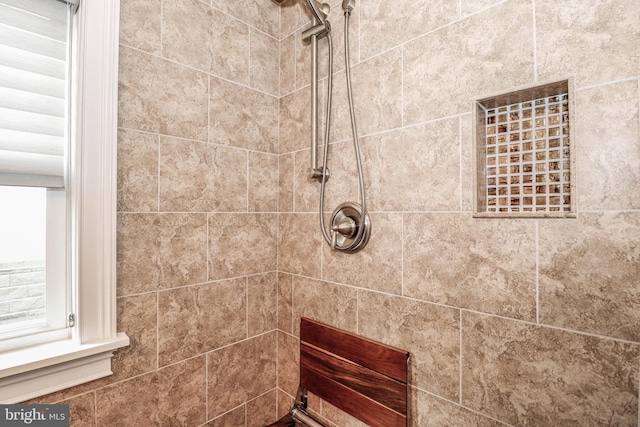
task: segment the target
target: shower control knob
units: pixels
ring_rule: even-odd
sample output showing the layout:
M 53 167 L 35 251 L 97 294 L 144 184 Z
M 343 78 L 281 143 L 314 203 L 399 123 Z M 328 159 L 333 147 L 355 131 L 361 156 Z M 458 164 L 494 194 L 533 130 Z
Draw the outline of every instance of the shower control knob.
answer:
M 363 249 L 368 242 L 371 231 L 371 225 L 369 217 L 366 213 L 363 215 L 359 204 L 352 202 L 345 202 L 338 206 L 332 215 L 330 231 L 331 233 L 331 246 L 332 250 L 350 253 L 354 253 Z

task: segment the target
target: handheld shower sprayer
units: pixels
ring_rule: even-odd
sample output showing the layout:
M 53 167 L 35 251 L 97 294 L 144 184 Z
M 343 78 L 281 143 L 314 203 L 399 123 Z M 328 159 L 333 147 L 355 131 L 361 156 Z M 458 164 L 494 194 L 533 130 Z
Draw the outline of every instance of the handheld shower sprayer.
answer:
M 328 20 L 329 12 L 329 5 L 315 0 L 305 0 L 312 17 L 312 25 L 302 32 L 302 42 L 311 44 L 311 60 L 312 64 L 311 75 L 311 145 L 310 154 L 311 165 L 308 176 L 312 179 L 320 181 L 321 187 L 320 191 L 319 216 L 321 231 L 324 239 L 330 246 L 332 250 L 347 253 L 354 253 L 360 251 L 367 245 L 371 232 L 371 221 L 367 212 L 362 162 L 360 153 L 350 73 L 349 52 L 349 17 L 354 8 L 355 0 L 343 0 L 342 4 L 345 20 L 344 38 L 345 46 L 345 61 L 347 90 L 354 148 L 358 173 L 359 202 L 346 202 L 339 205 L 334 211 L 331 217 L 328 232 L 324 217 L 324 208 L 326 183 L 329 177 L 329 171 L 327 165 L 329 156 L 331 108 L 333 73 L 333 46 L 331 34 L 331 26 Z M 324 164 L 318 167 L 318 80 L 318 39 L 327 38 L 328 56 L 328 65 L 326 107 L 324 129 Z M 287 0 L 273 0 L 280 5 Z
M 315 0 L 306 0 L 310 10 L 318 22 L 323 25 L 327 25 L 327 19 L 329 14 L 330 6 L 325 3 L 320 4 Z

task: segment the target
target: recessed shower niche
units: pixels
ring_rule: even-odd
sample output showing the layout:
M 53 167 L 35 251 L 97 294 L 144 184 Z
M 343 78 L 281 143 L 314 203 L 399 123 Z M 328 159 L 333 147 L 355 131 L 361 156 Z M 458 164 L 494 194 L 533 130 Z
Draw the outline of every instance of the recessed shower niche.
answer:
M 527 88 L 475 101 L 474 115 L 476 145 L 475 150 L 475 188 L 474 217 L 575 217 L 574 170 L 573 103 L 572 80 L 556 82 Z

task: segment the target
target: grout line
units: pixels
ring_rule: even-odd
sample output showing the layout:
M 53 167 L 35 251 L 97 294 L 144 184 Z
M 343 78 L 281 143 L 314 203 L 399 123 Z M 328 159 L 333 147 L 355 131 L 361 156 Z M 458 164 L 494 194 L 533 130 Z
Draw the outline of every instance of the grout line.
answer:
M 94 404 L 93 412 L 95 425 L 98 425 L 98 402 L 96 389 L 92 391 Z M 69 399 L 71 398 L 66 398 Z
M 360 335 L 359 323 L 360 303 L 360 296 L 361 290 L 357 288 L 356 293 L 356 333 Z
M 539 267 L 540 263 L 539 250 L 539 241 L 540 243 L 539 234 L 539 222 L 537 219 L 535 222 L 535 269 L 536 299 L 536 323 L 540 324 L 540 284 Z
M 402 212 L 400 213 L 401 237 L 401 252 L 400 263 L 401 285 L 401 296 L 405 296 L 405 268 L 404 264 L 405 256 L 405 247 L 406 243 L 405 234 L 405 217 L 406 213 Z
M 247 55 L 248 59 L 247 64 L 247 76 L 248 86 L 251 87 L 253 86 L 251 59 L 252 57 L 252 43 L 254 40 L 254 34 L 253 36 L 254 31 L 253 27 L 249 26 L 248 25 L 249 39 L 249 45 L 247 51 Z M 279 96 L 279 92 L 278 90 L 278 94 Z
M 209 396 L 208 392 L 209 386 L 208 388 L 209 382 L 209 354 L 205 352 L 205 408 L 205 420 L 209 420 Z
M 156 134 L 157 152 L 157 189 L 156 212 L 160 214 L 161 208 L 160 210 L 161 188 L 161 136 L 158 134 Z
M 463 209 L 463 176 L 464 178 L 463 169 L 463 147 L 462 149 L 464 139 L 463 136 L 463 131 L 462 116 L 459 116 L 458 130 L 459 134 L 458 133 L 459 151 L 459 181 L 458 185 L 459 191 L 459 209 L 462 213 Z
M 622 83 L 634 81 L 638 81 L 638 76 L 636 76 L 607 81 L 602 82 L 584 86 L 579 88 L 578 89 L 575 74 L 573 78 L 574 82 L 574 93 L 596 89 L 619 84 Z
M 459 404 L 462 405 L 463 387 L 462 383 L 463 375 L 463 342 L 462 335 L 463 337 L 462 309 L 459 312 L 459 343 L 460 349 L 459 372 Z
M 284 95 L 270 93 L 255 87 L 252 87 L 245 83 L 233 80 L 217 74 L 202 69 L 196 68 L 190 65 L 150 52 L 146 51 L 134 46 L 124 43 L 120 43 L 119 46 L 124 47 L 133 51 L 156 58 L 162 61 L 188 69 L 201 74 L 205 75 L 209 78 L 215 78 L 256 92 L 278 99 L 282 98 Z
M 249 331 L 249 287 L 248 278 L 245 278 L 245 282 L 244 286 L 245 290 L 245 326 L 246 338 L 248 339 L 250 338 Z
M 207 282 L 209 281 L 211 276 L 210 265 L 210 245 L 209 238 L 210 240 L 209 220 L 210 218 L 208 212 L 205 216 L 205 220 L 206 222 L 205 226 L 206 236 L 206 278 Z
M 161 318 L 159 302 L 160 292 L 158 291 L 154 291 L 155 296 L 156 314 L 156 362 L 154 367 L 156 371 L 160 369 L 160 353 L 159 349 L 160 345 L 160 316 Z
M 401 124 L 402 128 L 406 126 L 405 107 L 405 101 L 404 97 L 405 89 L 405 46 L 403 45 L 399 47 L 400 51 L 400 63 L 401 69 L 400 80 L 400 106 Z
M 463 405 L 459 404 L 456 402 L 449 399 L 411 384 L 411 388 L 412 388 L 435 398 L 442 401 L 448 402 L 465 410 L 469 412 L 490 420 L 497 422 L 501 425 L 505 426 L 512 427 L 512 425 L 486 414 L 479 411 Z
M 276 152 L 263 151 L 255 149 L 237 146 L 229 145 L 212 141 L 168 134 L 158 133 L 160 132 L 142 130 L 134 128 L 119 126 L 117 130 L 122 131 L 133 132 L 145 135 L 152 135 L 157 136 L 160 141 L 163 138 L 168 139 L 205 144 L 220 148 L 224 148 L 258 154 L 272 156 L 276 156 L 290 154 L 288 153 L 284 153 L 280 154 Z M 289 153 L 293 153 L 297 151 L 305 151 L 303 150 L 296 150 Z
M 603 335 L 589 332 L 566 328 L 544 323 L 539 324 L 534 321 L 519 319 L 493 313 L 482 312 L 468 308 L 458 307 L 397 294 L 371 289 L 366 289 L 356 286 L 338 282 L 326 280 L 322 280 L 315 277 L 308 276 L 287 272 L 282 272 L 293 277 L 298 277 L 310 280 L 318 281 L 362 291 L 399 298 L 403 298 L 408 300 L 456 310 L 461 310 L 465 312 L 488 317 L 492 317 L 538 327 L 551 329 L 565 332 L 623 343 L 635 345 L 640 345 L 640 341 L 633 341 L 626 339 Z
M 212 89 L 212 79 L 210 75 L 207 79 L 207 143 L 211 143 L 212 138 L 211 121 Z
M 245 153 L 246 159 L 246 166 L 245 164 L 246 172 L 246 179 L 245 200 L 246 204 L 245 208 L 247 213 L 253 213 L 250 209 L 250 188 L 251 190 L 250 183 L 251 177 L 250 158 L 250 154 L 247 150 Z M 212 156 L 214 155 L 212 152 Z
M 536 0 L 532 0 L 532 19 L 533 41 L 533 52 L 534 82 L 538 83 L 538 77 L 537 44 L 537 39 L 536 6 Z
M 165 0 L 160 0 L 160 48 L 159 57 L 163 59 L 164 43 L 164 30 L 163 32 L 164 26 L 164 4 Z M 158 55 L 153 55 L 156 56 Z

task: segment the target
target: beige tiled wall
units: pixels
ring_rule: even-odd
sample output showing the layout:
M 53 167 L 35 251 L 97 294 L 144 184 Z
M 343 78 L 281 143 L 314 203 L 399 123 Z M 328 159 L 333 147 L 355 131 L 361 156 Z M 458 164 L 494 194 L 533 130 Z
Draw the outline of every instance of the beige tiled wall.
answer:
M 639 426 L 640 314 L 640 32 L 640 2 L 629 0 L 466 0 L 398 1 L 359 0 L 351 20 L 352 75 L 368 199 L 373 228 L 370 244 L 357 255 L 333 254 L 321 238 L 317 218 L 319 184 L 305 179 L 309 150 L 299 139 L 308 137 L 308 76 L 309 50 L 298 41 L 305 24 L 295 20 L 297 8 L 286 3 L 282 11 L 280 162 L 279 355 L 280 365 L 294 370 L 299 316 L 308 316 L 411 351 L 412 426 Z M 473 219 L 473 152 L 472 101 L 520 87 L 575 77 L 577 219 Z M 341 57 L 337 57 L 326 210 L 330 211 L 342 201 L 358 199 Z M 329 405 L 314 401 L 316 412 L 340 427 L 361 425 Z M 335 51 L 343 52 L 341 2 L 332 1 Z M 296 377 L 279 369 L 280 392 L 290 395 Z
M 309 19 L 301 0 L 285 0 L 281 9 L 268 0 L 122 0 L 121 27 L 118 235 L 118 327 L 131 337 L 131 346 L 116 353 L 113 376 L 40 399 L 71 404 L 72 425 L 261 426 L 287 411 L 298 382 L 299 317 L 308 316 L 412 352 L 410 404 L 413 426 L 639 426 L 640 346 L 640 94 L 640 4 L 635 0 L 358 0 L 351 20 L 350 47 L 356 109 L 373 232 L 366 250 L 352 255 L 332 253 L 321 237 L 317 212 L 319 185 L 305 178 L 309 166 L 310 54 L 300 37 Z M 520 86 L 575 77 L 577 219 L 473 219 L 471 213 L 473 198 L 473 150 L 472 101 Z M 336 56 L 327 209 L 358 197 L 345 86 L 340 0 L 333 0 L 331 14 Z M 314 412 L 338 427 L 357 427 L 363 424 L 312 396 Z M 326 90 L 327 69 L 323 64 L 321 90 Z M 322 40 L 321 57 L 326 58 L 326 40 Z
M 116 353 L 112 376 L 38 399 L 44 402 L 70 402 L 73 426 L 261 426 L 275 419 L 277 405 L 278 279 L 277 268 L 279 167 L 279 9 L 268 1 L 121 0 L 118 168 L 118 237 L 117 241 L 118 329 L 130 335 L 132 345 Z

